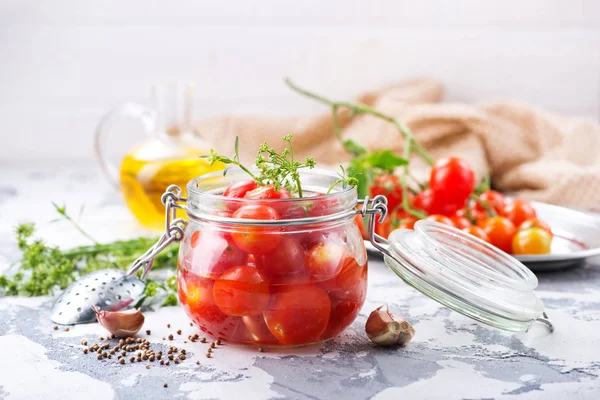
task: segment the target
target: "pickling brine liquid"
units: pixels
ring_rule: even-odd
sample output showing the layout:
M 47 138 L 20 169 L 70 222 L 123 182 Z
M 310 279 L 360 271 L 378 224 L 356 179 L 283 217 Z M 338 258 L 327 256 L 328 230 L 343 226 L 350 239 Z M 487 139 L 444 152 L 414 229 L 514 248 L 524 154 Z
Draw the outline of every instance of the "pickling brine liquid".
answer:
M 176 157 L 155 158 L 147 151 L 133 151 L 123 159 L 120 170 L 120 185 L 127 206 L 141 224 L 148 228 L 155 230 L 165 230 L 165 208 L 161 201 L 161 196 L 169 185 L 175 184 L 183 190 L 183 196 L 187 196 L 186 191 L 186 186 L 189 181 L 201 175 L 223 169 L 223 164 L 209 165 L 208 160 L 199 157 L 207 151 L 192 148 L 185 150 L 185 154 L 180 154 Z M 177 217 L 185 217 L 183 211 L 179 210 Z

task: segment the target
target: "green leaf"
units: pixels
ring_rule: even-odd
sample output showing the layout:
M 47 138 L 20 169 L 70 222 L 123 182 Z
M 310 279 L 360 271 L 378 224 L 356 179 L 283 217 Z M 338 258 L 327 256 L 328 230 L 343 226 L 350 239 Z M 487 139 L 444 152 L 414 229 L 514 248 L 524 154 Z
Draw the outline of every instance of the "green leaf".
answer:
M 365 160 L 369 165 L 375 168 L 379 168 L 388 171 L 393 171 L 394 168 L 407 165 L 408 161 L 396 155 L 390 150 L 378 150 L 380 151 L 375 151 L 368 155 Z
M 368 151 L 366 148 L 355 141 L 351 140 L 352 139 L 348 139 L 342 142 L 344 148 L 348 153 L 354 157 L 358 157 L 367 153 Z

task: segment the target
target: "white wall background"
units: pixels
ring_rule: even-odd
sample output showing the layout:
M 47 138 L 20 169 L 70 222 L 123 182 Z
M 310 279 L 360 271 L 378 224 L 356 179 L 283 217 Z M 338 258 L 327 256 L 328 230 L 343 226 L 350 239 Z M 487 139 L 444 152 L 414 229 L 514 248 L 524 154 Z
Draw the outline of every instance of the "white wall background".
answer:
M 92 156 L 92 134 L 103 111 L 125 100 L 147 100 L 150 83 L 183 79 L 197 82 L 197 117 L 234 112 L 305 113 L 324 109 L 290 92 L 282 83 L 282 77 L 289 76 L 308 87 L 337 96 L 347 96 L 390 81 L 418 75 L 430 75 L 441 78 L 448 86 L 447 99 L 465 101 L 510 97 L 532 102 L 553 110 L 600 119 L 600 0 L 458 0 L 382 1 L 347 0 L 177 1 L 137 0 L 70 1 L 0 0 L 0 160 L 73 158 L 88 159 Z

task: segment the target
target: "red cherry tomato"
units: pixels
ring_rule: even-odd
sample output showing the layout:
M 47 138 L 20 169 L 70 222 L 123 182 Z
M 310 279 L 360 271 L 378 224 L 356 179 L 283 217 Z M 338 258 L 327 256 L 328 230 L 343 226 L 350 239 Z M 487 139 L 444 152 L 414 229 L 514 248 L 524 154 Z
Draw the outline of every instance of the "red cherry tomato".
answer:
M 511 220 L 515 226 L 519 226 L 528 219 L 532 219 L 536 217 L 536 213 L 532 206 L 528 202 L 520 199 L 516 199 L 511 202 L 507 203 L 502 212 L 502 216 L 503 216 Z
M 344 250 L 342 246 L 328 242 L 315 244 L 307 253 L 306 262 L 311 276 L 317 281 L 331 278 L 337 274 L 342 267 L 342 264 L 344 260 Z
M 434 192 L 430 189 L 426 189 L 414 197 L 413 202 L 413 206 L 418 209 L 423 211 L 429 214 L 431 214 L 434 209 L 438 208 L 436 203 L 435 198 Z
M 238 323 L 238 318 L 225 315 L 217 306 L 214 301 L 213 294 L 214 281 L 209 279 L 203 278 L 191 273 L 183 267 L 178 268 L 178 293 L 181 304 L 188 315 L 198 326 L 202 331 L 219 338 L 224 338 L 229 337 L 234 333 Z
M 291 198 L 290 194 L 286 188 L 282 187 L 277 191 L 272 183 L 268 185 L 261 186 L 254 189 L 250 191 L 246 192 L 244 197 L 248 199 L 282 199 Z
M 510 253 L 512 248 L 512 241 L 517 229 L 510 220 L 504 217 L 497 216 L 488 219 L 482 222 L 481 226 L 489 238 L 488 242 L 505 252 Z
M 464 202 L 460 203 L 449 203 L 444 200 L 444 198 L 430 189 L 427 189 L 414 197 L 413 206 L 418 209 L 424 211 L 428 214 L 439 214 L 448 216 L 452 216 L 460 209 L 464 206 Z
M 329 321 L 331 310 L 331 301 L 325 290 L 314 284 L 296 285 L 283 286 L 272 294 L 268 309 L 264 311 L 264 318 L 270 332 L 283 344 L 305 344 L 318 341 L 325 330 Z
M 470 165 L 463 159 L 456 157 L 450 157 L 437 160 L 433 165 L 430 176 L 430 188 L 434 191 L 436 195 L 443 199 L 445 204 L 463 204 L 475 188 L 475 175 Z
M 260 314 L 266 307 L 269 300 L 269 289 L 268 282 L 259 271 L 259 270 L 250 266 L 243 265 L 231 268 L 224 272 L 221 276 L 214 284 L 213 291 L 213 295 L 215 303 L 223 313 L 233 316 L 248 316 Z
M 453 222 L 449 217 L 442 215 L 437 214 L 433 214 L 424 219 L 428 220 L 433 221 L 452 226 L 454 227 L 454 223 Z
M 236 228 L 232 233 L 233 241 L 243 250 L 252 254 L 261 254 L 269 252 L 276 248 L 282 236 L 273 228 L 253 226 L 241 226 Z M 263 205 L 252 205 L 241 206 L 233 215 L 234 218 L 266 220 L 275 220 L 279 219 L 279 214 L 273 208 Z
M 450 217 L 454 225 L 457 229 L 465 229 L 471 227 L 472 225 L 468 219 L 464 217 L 452 216 L 454 217 Z
M 334 277 L 321 282 L 319 285 L 328 291 L 347 291 L 352 289 L 360 280 L 367 266 L 360 266 L 355 259 L 351 257 L 346 257 L 342 263 L 342 267 Z
M 384 195 L 387 199 L 387 206 L 389 211 L 393 211 L 402 204 L 403 194 L 403 190 L 398 177 L 390 174 L 383 174 L 375 177 L 374 181 L 369 188 L 369 193 L 372 198 L 378 195 Z
M 479 201 L 484 205 L 494 210 L 497 214 L 501 214 L 506 204 L 506 200 L 502 194 L 496 191 L 492 190 L 488 190 L 479 195 Z M 476 203 L 475 204 L 476 209 L 481 212 L 485 212 L 484 208 L 480 204 Z
M 524 255 L 547 254 L 551 252 L 552 235 L 543 229 L 534 227 L 531 228 L 520 230 L 514 235 L 512 242 L 512 253 L 516 255 Z
M 272 283 L 280 283 L 283 281 L 290 284 L 294 281 L 301 281 L 307 279 L 305 264 L 305 252 L 299 241 L 295 238 L 285 234 L 280 241 L 277 247 L 268 253 L 258 254 L 255 257 L 255 264 L 257 269 Z
M 487 242 L 489 242 L 489 238 L 485 231 L 481 228 L 481 227 L 472 225 L 463 229 L 462 230 L 478 238 Z
M 224 271 L 234 266 L 246 264 L 248 255 L 237 246 L 229 234 L 215 230 L 206 230 L 204 231 L 196 231 L 191 235 L 189 255 L 185 258 L 188 264 L 188 268 L 196 274 L 213 279 L 217 279 Z
M 518 230 L 523 230 L 531 228 L 538 228 L 544 230 L 549 233 L 552 238 L 553 234 L 551 228 L 548 224 L 544 222 L 537 218 L 532 218 L 534 219 L 528 219 L 518 226 Z
M 242 317 L 243 324 L 248 331 L 249 332 L 251 341 L 256 344 L 257 342 L 261 344 L 277 343 L 277 339 L 273 335 L 268 328 L 265 322 L 263 314 L 252 316 L 246 316 Z
M 224 196 L 236 198 L 243 198 L 246 194 L 248 192 L 257 188 L 257 183 L 253 180 L 244 180 L 231 184 L 223 193 Z

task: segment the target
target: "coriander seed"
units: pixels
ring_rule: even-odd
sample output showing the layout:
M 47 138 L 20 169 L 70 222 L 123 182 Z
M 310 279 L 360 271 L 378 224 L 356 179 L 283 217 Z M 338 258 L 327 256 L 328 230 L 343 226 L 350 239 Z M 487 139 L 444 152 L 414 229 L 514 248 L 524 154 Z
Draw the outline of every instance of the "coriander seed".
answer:
M 120 358 L 119 363 L 121 364 L 125 364 L 125 359 L 124 358 Z
M 53 328 L 53 330 L 58 330 L 59 329 L 58 325 L 54 325 Z
M 264 351 L 263 347 L 259 347 L 258 350 L 260 352 L 264 352 Z
M 133 362 L 131 363 L 135 362 L 135 357 L 131 356 L 133 357 L 130 357 L 130 362 Z
M 167 324 L 167 328 L 171 328 L 171 324 Z
M 65 333 L 66 332 L 69 332 L 71 330 L 69 329 L 71 328 L 68 327 L 64 328 Z
M 164 360 L 160 360 L 160 365 L 164 365 Z
M 181 329 L 180 329 L 175 332 L 179 335 L 181 335 L 182 332 Z
M 151 334 L 151 330 L 146 330 L 146 334 L 149 335 Z
M 216 342 L 217 345 L 221 345 L 221 343 L 222 343 L 220 339 L 219 338 Z
M 84 354 L 87 354 L 89 350 L 87 349 L 89 348 L 84 348 L 83 351 Z
M 211 358 L 211 352 L 207 352 L 206 354 L 206 358 Z
M 150 369 L 150 365 L 146 365 L 146 369 Z
M 172 334 L 171 333 L 168 337 L 169 340 L 173 340 L 173 338 L 174 338 Z
M 82 340 L 81 343 L 82 345 L 87 346 L 87 344 L 88 344 L 86 340 Z
M 211 348 L 215 348 L 216 346 L 215 342 L 212 342 L 210 346 Z
M 166 384 L 165 382 L 163 385 L 164 388 L 167 388 L 168 386 L 167 382 Z

